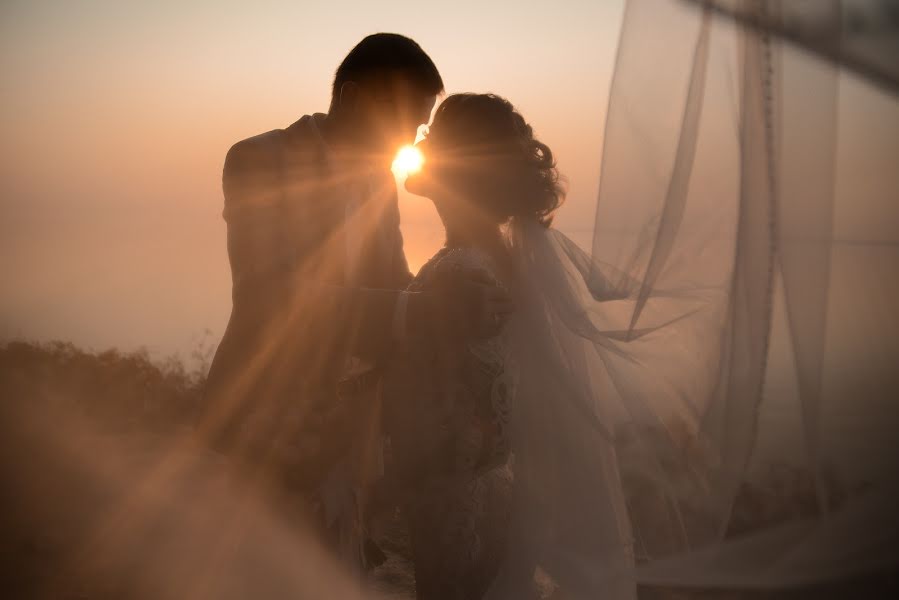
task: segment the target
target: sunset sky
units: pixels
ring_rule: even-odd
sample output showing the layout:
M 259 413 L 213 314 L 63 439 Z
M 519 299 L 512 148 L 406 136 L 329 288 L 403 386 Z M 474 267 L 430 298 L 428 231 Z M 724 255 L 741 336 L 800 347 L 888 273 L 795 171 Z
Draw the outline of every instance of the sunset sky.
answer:
M 158 2 L 18 0 L 0 5 L 0 63 L 3 69 L 0 160 L 0 338 L 65 339 L 93 348 L 146 346 L 153 354 L 188 353 L 209 329 L 209 342 L 217 343 L 230 311 L 230 280 L 221 210 L 221 166 L 228 147 L 239 139 L 290 124 L 304 114 L 327 110 L 332 73 L 348 50 L 365 35 L 381 30 L 414 37 L 437 63 L 449 92 L 490 91 L 510 98 L 554 152 L 569 183 L 569 201 L 557 220 L 559 227 L 575 234 L 591 225 L 599 178 L 603 121 L 622 10 L 622 1 L 535 2 L 461 1 L 450 3 L 392 2 Z M 841 173 L 837 189 L 851 190 L 876 207 L 892 201 L 898 184 L 892 166 L 899 151 L 899 111 L 893 98 L 848 78 L 841 89 Z M 415 269 L 441 244 L 439 223 L 427 200 L 401 195 L 401 208 L 409 261 Z M 881 224 L 885 236 L 893 235 L 889 224 Z

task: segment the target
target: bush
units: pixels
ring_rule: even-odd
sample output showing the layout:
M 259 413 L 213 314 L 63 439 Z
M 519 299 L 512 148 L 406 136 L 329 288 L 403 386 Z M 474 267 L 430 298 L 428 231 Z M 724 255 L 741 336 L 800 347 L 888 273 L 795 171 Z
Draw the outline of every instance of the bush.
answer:
M 201 362 L 195 370 L 188 370 L 176 356 L 155 364 L 145 350 L 127 353 L 112 349 L 97 353 L 82 350 L 67 342 L 36 343 L 10 342 L 0 348 L 0 391 L 7 402 L 40 403 L 53 406 L 62 403 L 90 418 L 101 428 L 116 431 L 140 429 L 158 432 L 191 425 L 199 407 L 205 375 L 205 363 Z

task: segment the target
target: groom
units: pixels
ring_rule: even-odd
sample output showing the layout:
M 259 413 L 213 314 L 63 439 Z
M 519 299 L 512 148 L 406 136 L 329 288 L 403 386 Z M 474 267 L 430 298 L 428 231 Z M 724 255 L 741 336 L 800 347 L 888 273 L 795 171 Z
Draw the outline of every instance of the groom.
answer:
M 299 491 L 310 523 L 322 542 L 352 566 L 363 566 L 365 496 L 379 469 L 378 368 L 407 333 L 485 337 L 496 334 L 509 305 L 504 293 L 486 283 L 478 273 L 459 273 L 443 294 L 431 295 L 401 292 L 412 278 L 404 256 L 395 183 L 389 166 L 399 146 L 413 142 L 420 124 L 426 123 L 444 84 L 433 62 L 415 41 L 399 35 L 382 33 L 366 37 L 348 54 L 335 73 L 329 113 L 306 115 L 287 128 L 261 134 L 233 145 L 226 157 L 223 176 L 228 249 L 233 281 L 231 317 L 208 374 L 204 411 L 197 429 L 213 444 L 230 455 L 248 477 L 266 486 Z

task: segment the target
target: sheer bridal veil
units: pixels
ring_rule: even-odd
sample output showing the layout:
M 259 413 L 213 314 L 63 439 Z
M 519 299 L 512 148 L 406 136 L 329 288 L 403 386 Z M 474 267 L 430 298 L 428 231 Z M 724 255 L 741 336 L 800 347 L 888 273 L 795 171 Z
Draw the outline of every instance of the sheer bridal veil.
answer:
M 510 555 L 490 597 L 522 597 L 525 583 L 539 567 L 571 598 L 634 597 L 634 581 L 660 585 L 716 587 L 789 587 L 866 574 L 898 563 L 895 471 L 889 433 L 899 425 L 895 403 L 899 349 L 896 216 L 894 184 L 846 171 L 844 163 L 882 162 L 895 143 L 899 58 L 896 7 L 888 2 L 634 0 L 626 6 L 607 116 L 600 190 L 590 254 L 557 231 L 522 221 L 511 224 L 510 244 L 522 267 L 524 304 L 510 327 L 521 375 L 511 420 L 517 487 Z M 806 503 L 773 518 L 762 503 L 764 488 L 753 489 L 750 465 L 795 464 L 797 494 L 781 501 Z M 868 110 L 884 121 L 883 139 L 847 140 L 848 149 L 838 147 L 838 115 Z

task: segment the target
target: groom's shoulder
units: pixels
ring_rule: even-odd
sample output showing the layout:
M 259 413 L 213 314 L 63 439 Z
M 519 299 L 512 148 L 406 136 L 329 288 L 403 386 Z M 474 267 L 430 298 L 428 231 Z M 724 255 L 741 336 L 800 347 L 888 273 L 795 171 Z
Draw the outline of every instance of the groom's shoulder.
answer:
M 225 172 L 240 170 L 251 167 L 258 167 L 277 159 L 280 155 L 281 149 L 285 140 L 285 129 L 276 129 L 244 139 L 232 145 L 226 156 L 225 163 Z

